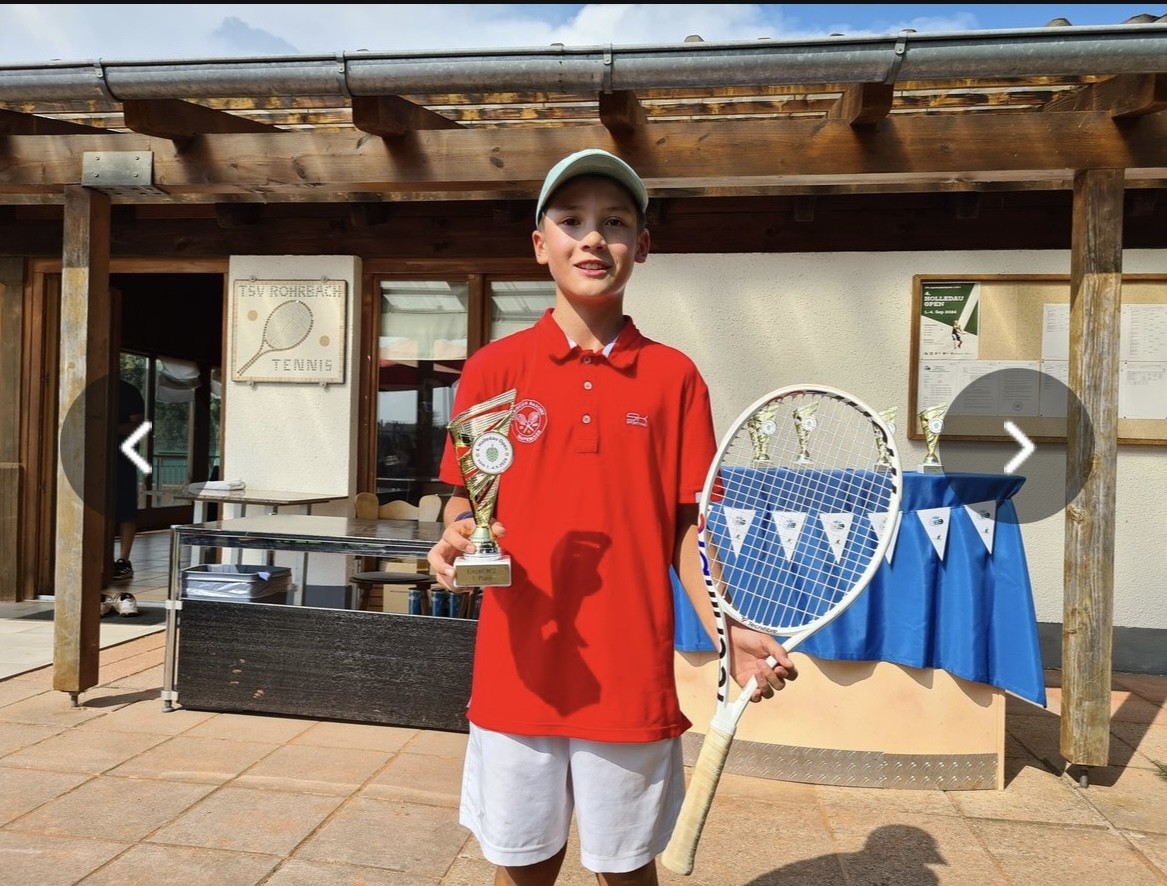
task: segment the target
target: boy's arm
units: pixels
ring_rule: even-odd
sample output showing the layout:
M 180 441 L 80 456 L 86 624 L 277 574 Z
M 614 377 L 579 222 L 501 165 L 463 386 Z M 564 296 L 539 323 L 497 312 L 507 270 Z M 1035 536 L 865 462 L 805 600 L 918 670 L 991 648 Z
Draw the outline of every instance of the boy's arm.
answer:
M 725 615 L 730 653 L 730 668 L 736 682 L 742 687 L 754 676 L 758 686 L 750 700 L 755 701 L 770 697 L 788 681 L 797 678 L 797 669 L 783 647 L 771 635 L 747 628 Z M 719 645 L 714 611 L 702 572 L 701 558 L 698 549 L 698 505 L 684 504 L 678 507 L 676 544 L 674 550 L 674 568 L 682 586 L 700 621 L 717 649 Z M 769 656 L 777 661 L 773 668 L 767 662 Z

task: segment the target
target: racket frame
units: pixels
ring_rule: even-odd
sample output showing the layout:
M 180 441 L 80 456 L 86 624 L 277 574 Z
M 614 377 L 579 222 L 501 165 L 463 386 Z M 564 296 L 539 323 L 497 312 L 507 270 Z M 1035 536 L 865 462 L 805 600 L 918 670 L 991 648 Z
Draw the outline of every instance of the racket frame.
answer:
M 770 392 L 744 409 L 723 436 L 710 467 L 699 501 L 698 526 L 698 548 L 702 577 L 713 608 L 718 648 L 717 705 L 696 761 L 672 837 L 662 856 L 662 862 L 672 873 L 691 875 L 700 837 L 739 722 L 757 686 L 757 677 L 752 677 L 733 700 L 727 698 L 731 680 L 727 615 L 734 618 L 738 614 L 719 591 L 713 579 L 708 551 L 707 520 L 725 454 L 747 421 L 765 406 L 775 401 L 788 399 L 800 393 L 820 395 L 845 402 L 862 414 L 883 434 L 890 467 L 882 469 L 891 480 L 888 506 L 890 523 L 877 539 L 876 546 L 864 571 L 845 594 L 821 616 L 785 636 L 782 645 L 789 654 L 806 639 L 841 615 L 868 586 L 882 565 L 891 541 L 895 538 L 902 500 L 902 468 L 892 433 L 886 423 L 875 410 L 845 391 L 824 385 L 785 386 Z M 778 664 L 772 656 L 767 659 L 769 667 Z

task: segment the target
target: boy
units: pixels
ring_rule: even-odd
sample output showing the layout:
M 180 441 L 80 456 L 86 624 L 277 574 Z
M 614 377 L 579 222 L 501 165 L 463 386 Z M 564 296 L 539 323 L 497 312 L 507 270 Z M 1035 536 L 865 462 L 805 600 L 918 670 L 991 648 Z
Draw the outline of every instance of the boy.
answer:
M 689 357 L 642 336 L 623 311 L 623 294 L 635 264 L 647 259 L 650 238 L 644 222 L 648 194 L 634 170 L 612 154 L 592 148 L 562 159 L 547 175 L 536 207 L 535 258 L 549 269 L 556 286 L 556 302 L 533 327 L 481 348 L 465 363 L 453 414 L 516 388 L 516 421 L 512 423 L 513 462 L 501 477 L 493 530 L 512 561 L 512 585 L 485 590 L 479 619 L 460 816 L 496 869 L 495 884 L 553 884 L 563 861 L 572 815 L 576 815 L 583 864 L 603 883 L 656 884 L 655 856 L 666 846 L 685 790 L 680 736 L 691 726 L 679 708 L 673 670 L 673 601 L 668 569 L 673 564 L 708 632 L 713 633 L 713 614 L 700 573 L 695 504 L 716 449 L 707 386 Z M 753 700 L 769 697 L 797 674 L 790 659 L 774 638 L 732 625 L 735 680 L 759 679 Z M 464 488 L 445 506 L 446 531 L 428 554 L 432 570 L 444 587 L 453 588 L 453 558 L 474 548 L 468 538 L 474 526 Z M 448 443 L 440 473 L 443 482 L 464 485 L 453 450 Z

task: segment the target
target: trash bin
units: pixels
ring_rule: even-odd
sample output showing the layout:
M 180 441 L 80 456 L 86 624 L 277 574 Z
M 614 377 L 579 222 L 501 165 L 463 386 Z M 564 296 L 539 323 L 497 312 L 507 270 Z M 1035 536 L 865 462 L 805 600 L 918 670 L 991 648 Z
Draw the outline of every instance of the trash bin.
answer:
M 258 565 L 216 564 L 203 564 L 182 569 L 182 598 L 226 602 L 287 603 L 287 593 L 291 590 L 291 571 L 290 567 Z

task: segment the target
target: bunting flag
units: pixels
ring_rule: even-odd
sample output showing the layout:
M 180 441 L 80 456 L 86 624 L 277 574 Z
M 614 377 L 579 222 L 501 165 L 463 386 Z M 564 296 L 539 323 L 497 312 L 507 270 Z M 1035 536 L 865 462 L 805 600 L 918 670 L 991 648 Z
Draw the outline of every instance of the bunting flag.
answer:
M 949 529 L 951 508 L 947 507 L 919 509 L 915 513 L 940 559 L 944 559 Z
M 833 554 L 837 562 L 842 560 L 851 528 L 854 516 L 853 512 L 841 512 L 839 513 L 824 513 L 819 515 L 819 520 L 830 545 Z
M 965 504 L 965 509 L 971 519 L 978 536 L 984 544 L 988 552 L 992 555 L 996 521 L 995 517 L 997 508 L 997 501 L 986 501 L 973 504 Z
M 744 541 L 754 521 L 756 513 L 754 509 L 731 507 L 727 506 L 723 508 L 731 545 L 735 554 L 740 554 Z
M 777 530 L 783 552 L 787 560 L 793 560 L 794 556 L 807 516 L 806 512 L 772 511 L 772 517 Z
M 886 548 L 885 559 L 890 565 L 898 538 L 898 533 L 901 522 L 901 512 L 875 511 L 867 513 L 868 518 L 878 538 L 881 542 L 887 534 L 891 533 L 891 540 Z

